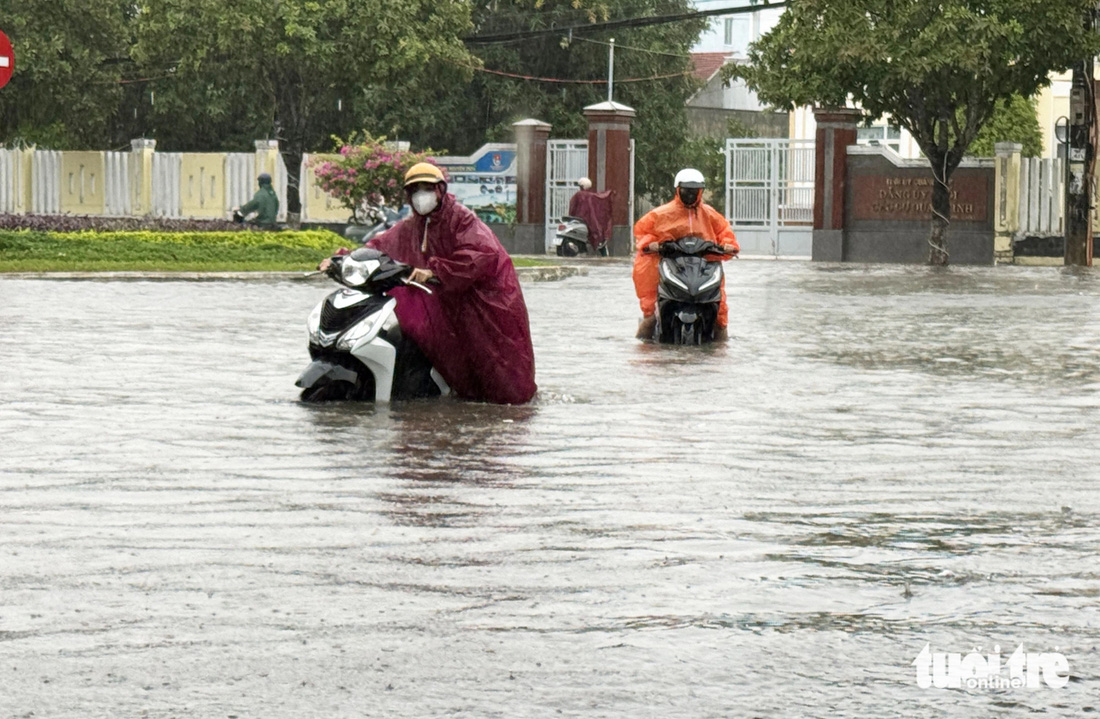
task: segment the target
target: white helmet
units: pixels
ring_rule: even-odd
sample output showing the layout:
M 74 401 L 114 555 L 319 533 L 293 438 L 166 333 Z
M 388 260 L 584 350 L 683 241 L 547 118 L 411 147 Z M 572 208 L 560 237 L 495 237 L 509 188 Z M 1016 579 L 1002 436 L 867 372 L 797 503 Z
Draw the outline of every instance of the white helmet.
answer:
M 705 180 L 703 174 L 696 169 L 690 168 L 686 168 L 679 171 L 675 177 L 674 182 L 674 188 L 684 187 L 701 189 L 705 187 Z
M 590 189 L 592 186 L 592 181 L 587 177 L 581 177 L 576 181 L 576 185 L 582 189 Z

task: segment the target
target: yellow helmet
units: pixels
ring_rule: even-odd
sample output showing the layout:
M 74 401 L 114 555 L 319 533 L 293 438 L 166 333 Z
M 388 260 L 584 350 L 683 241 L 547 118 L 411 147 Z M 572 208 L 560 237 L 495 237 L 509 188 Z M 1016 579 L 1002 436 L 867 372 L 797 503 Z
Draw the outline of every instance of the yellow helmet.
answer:
M 438 183 L 445 182 L 445 178 L 440 168 L 432 164 L 425 162 L 414 164 L 406 173 L 404 179 L 404 187 L 420 182 Z

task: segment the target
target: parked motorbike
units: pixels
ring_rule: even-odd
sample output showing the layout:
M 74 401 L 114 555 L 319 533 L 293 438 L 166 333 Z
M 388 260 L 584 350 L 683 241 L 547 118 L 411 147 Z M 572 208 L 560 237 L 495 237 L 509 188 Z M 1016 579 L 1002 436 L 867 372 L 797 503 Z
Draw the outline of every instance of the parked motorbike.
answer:
M 334 257 L 326 273 L 344 287 L 331 293 L 315 307 L 308 319 L 310 362 L 295 384 L 302 389 L 301 400 L 309 402 L 332 400 L 363 400 L 381 403 L 396 399 L 431 397 L 449 394 L 449 387 L 415 343 L 402 333 L 395 311 L 397 300 L 384 293 L 403 285 L 411 285 L 431 294 L 431 288 L 408 280 L 412 268 L 372 248 L 359 248 L 347 255 Z
M 355 211 L 344 231 L 344 236 L 348 239 L 361 244 L 365 244 L 382 232 L 393 227 L 408 215 L 408 207 L 397 210 L 387 206 L 379 206 L 369 205 Z
M 654 339 L 661 343 L 684 345 L 696 345 L 712 342 L 714 338 L 724 273 L 721 259 L 711 259 L 716 255 L 726 257 L 721 246 L 698 237 L 689 237 L 661 243 L 656 251 L 660 253 L 657 311 L 657 320 Z
M 558 256 L 573 257 L 594 253 L 600 256 L 608 256 L 607 240 L 599 244 L 596 248 L 592 248 L 589 241 L 587 224 L 581 219 L 576 217 L 566 216 L 558 226 L 553 245 Z

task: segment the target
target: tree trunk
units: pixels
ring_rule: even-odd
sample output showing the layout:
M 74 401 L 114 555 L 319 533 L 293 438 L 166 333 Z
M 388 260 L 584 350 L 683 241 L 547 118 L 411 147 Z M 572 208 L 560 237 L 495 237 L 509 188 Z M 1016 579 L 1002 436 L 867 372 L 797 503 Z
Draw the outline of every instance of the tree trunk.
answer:
M 929 240 L 928 263 L 934 266 L 947 266 L 949 259 L 947 244 L 947 231 L 950 224 L 951 204 L 949 183 L 954 167 L 950 162 L 950 141 L 949 118 L 943 117 L 933 123 L 931 137 L 933 141 L 925 151 L 928 157 L 933 176 L 932 197 L 932 219 Z
M 934 168 L 933 172 L 935 176 L 932 192 L 932 220 L 929 241 L 929 264 L 935 266 L 947 266 L 949 259 L 947 244 L 947 230 L 950 224 L 951 208 L 951 201 L 949 187 L 949 176 L 944 173 L 942 177 Z

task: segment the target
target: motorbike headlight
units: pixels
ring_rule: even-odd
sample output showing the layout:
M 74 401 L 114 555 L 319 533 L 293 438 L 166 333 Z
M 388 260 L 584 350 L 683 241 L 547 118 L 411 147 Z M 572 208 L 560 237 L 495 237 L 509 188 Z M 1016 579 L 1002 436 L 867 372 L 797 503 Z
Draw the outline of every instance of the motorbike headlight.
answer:
M 722 279 L 722 274 L 720 270 L 715 272 L 713 276 L 701 285 L 700 284 L 699 290 L 701 291 L 706 289 L 718 283 Z
M 357 287 L 365 284 L 373 272 L 379 268 L 380 263 L 377 259 L 357 260 L 349 256 L 343 259 L 341 269 L 341 279 L 346 286 Z M 376 234 L 381 228 L 375 227 L 368 230 L 367 235 Z
M 666 280 L 680 287 L 685 290 L 688 290 L 688 286 L 667 269 L 672 266 L 670 260 L 664 259 L 659 264 L 659 271 L 661 276 Z
M 370 335 L 381 321 L 386 313 L 379 313 L 369 317 L 358 323 L 338 338 L 336 345 L 337 349 L 349 351 L 362 339 Z
M 366 283 L 367 278 L 370 273 L 365 263 L 345 257 L 342 263 L 341 270 L 342 281 L 345 285 L 352 286 L 360 286 Z
M 317 304 L 309 316 L 307 322 L 307 329 L 309 336 L 310 344 L 321 344 L 320 339 L 320 322 L 324 300 Z

